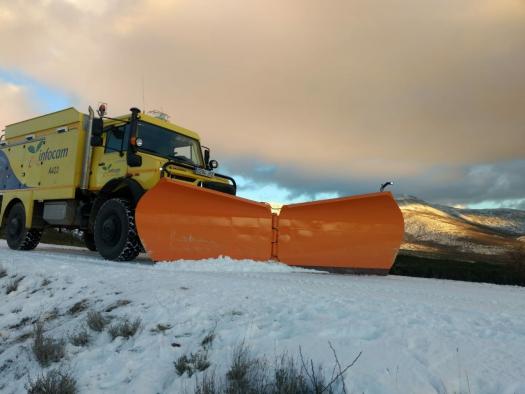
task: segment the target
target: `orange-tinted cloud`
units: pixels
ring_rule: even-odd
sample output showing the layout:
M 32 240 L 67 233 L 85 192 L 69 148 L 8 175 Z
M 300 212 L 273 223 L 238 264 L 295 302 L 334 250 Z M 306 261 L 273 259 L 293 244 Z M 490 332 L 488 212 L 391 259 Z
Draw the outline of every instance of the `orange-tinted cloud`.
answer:
M 29 96 L 26 88 L 12 83 L 4 82 L 0 80 L 0 119 L 7 124 L 16 122 L 34 115 L 36 106 Z M 0 126 L 0 130 L 4 128 Z
M 81 97 L 80 107 L 99 101 L 108 101 L 113 114 L 121 113 L 133 105 L 143 106 L 143 81 L 146 109 L 161 109 L 170 114 L 174 122 L 198 130 L 224 164 L 235 158 L 249 158 L 311 175 L 309 179 L 355 179 L 365 182 L 385 177 L 417 179 L 444 165 L 454 168 L 524 158 L 525 145 L 525 3 L 520 0 L 432 0 L 424 2 L 413 0 L 376 1 L 340 0 L 325 2 L 314 0 L 268 1 L 140 0 L 107 2 L 74 0 L 18 1 L 5 2 L 0 8 L 0 66 L 16 69 Z M 464 173 L 453 171 L 435 176 L 444 181 L 459 181 Z

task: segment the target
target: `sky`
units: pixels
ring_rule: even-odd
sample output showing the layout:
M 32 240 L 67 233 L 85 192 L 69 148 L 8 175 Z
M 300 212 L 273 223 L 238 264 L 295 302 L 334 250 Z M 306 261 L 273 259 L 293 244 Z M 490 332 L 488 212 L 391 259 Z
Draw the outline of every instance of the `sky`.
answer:
M 88 106 L 107 101 L 110 116 L 126 113 L 132 105 L 147 110 L 159 109 L 169 114 L 173 122 L 197 131 L 223 171 L 238 178 L 241 195 L 258 200 L 289 202 L 377 191 L 383 181 L 394 180 L 392 191 L 455 206 L 525 208 L 525 0 L 366 0 L 267 0 L 218 0 L 213 2 L 202 0 L 0 0 L 0 129 L 13 122 L 70 106 L 86 112 Z

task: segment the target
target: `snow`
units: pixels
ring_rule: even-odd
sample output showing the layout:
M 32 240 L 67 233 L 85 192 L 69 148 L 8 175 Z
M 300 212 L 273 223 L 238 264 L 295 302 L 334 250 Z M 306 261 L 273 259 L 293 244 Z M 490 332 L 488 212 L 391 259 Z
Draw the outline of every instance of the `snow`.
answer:
M 488 256 L 497 258 L 505 255 L 516 247 L 516 240 L 525 233 L 525 211 L 509 209 L 460 209 L 437 204 L 432 204 L 411 196 L 403 196 L 396 199 L 403 213 L 405 228 L 405 242 L 400 249 L 418 252 L 442 254 L 453 253 L 455 258 L 460 258 L 464 254 L 463 259 L 472 259 L 472 254 Z
M 121 338 L 112 341 L 108 334 L 91 332 L 93 343 L 84 348 L 67 345 L 67 357 L 61 363 L 75 376 L 81 393 L 177 393 L 192 389 L 196 379 L 176 375 L 173 362 L 184 353 L 197 351 L 204 336 L 215 328 L 216 338 L 210 350 L 211 365 L 219 376 L 226 371 L 234 347 L 244 340 L 256 355 L 266 355 L 270 360 L 284 351 L 296 355 L 300 346 L 304 355 L 321 362 L 331 371 L 333 359 L 328 342 L 332 343 L 342 364 L 350 363 L 362 350 L 362 356 L 346 375 L 348 393 L 525 393 L 525 288 L 394 276 L 388 277 L 332 275 L 294 268 L 275 263 L 261 263 L 224 258 L 199 262 L 188 261 L 153 265 L 144 256 L 134 263 L 105 262 L 97 254 L 80 249 L 41 245 L 35 252 L 13 252 L 0 241 L 0 262 L 9 274 L 0 280 L 0 393 L 22 393 L 30 375 L 33 379 L 42 371 L 31 352 L 31 340 L 16 340 L 33 328 L 30 323 L 13 328 L 25 318 L 49 317 L 55 308 L 59 316 L 46 322 L 47 334 L 57 338 L 71 334 L 84 325 L 88 310 L 103 311 L 120 300 L 131 302 L 105 314 L 115 317 L 141 318 L 144 326 L 129 341 Z M 90 308 L 74 316 L 67 312 L 71 306 L 85 298 Z M 24 277 L 16 291 L 6 295 L 5 287 L 15 274 Z M 172 325 L 165 333 L 151 332 L 159 323 Z M 45 277 L 52 282 L 42 287 Z M 174 341 L 182 347 L 172 347 Z

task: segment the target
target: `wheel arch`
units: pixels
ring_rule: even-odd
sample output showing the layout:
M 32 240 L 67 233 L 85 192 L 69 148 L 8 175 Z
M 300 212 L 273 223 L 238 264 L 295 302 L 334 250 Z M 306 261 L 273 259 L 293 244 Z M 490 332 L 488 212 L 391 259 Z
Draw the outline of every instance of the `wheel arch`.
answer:
M 25 205 L 21 199 L 17 197 L 12 197 L 6 205 L 5 203 L 5 209 L 3 205 L 2 208 L 2 213 L 0 227 L 2 229 L 4 229 L 7 216 L 8 216 L 10 211 L 15 204 L 18 203 L 22 203 L 26 212 L 26 224 L 27 222 L 27 209 Z
M 140 199 L 145 192 L 145 189 L 135 180 L 128 178 L 116 178 L 118 179 L 113 179 L 106 183 L 100 191 L 95 200 L 92 206 L 89 221 L 89 228 L 92 229 L 94 225 L 96 216 L 98 211 L 105 201 L 111 198 L 122 198 L 128 200 L 130 203 L 132 208 L 135 208 Z

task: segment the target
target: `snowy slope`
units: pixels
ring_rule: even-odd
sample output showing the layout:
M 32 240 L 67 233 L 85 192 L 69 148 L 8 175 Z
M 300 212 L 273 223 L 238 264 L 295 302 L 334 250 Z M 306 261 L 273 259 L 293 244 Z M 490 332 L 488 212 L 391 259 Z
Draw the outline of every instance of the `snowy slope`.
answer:
M 402 248 L 406 250 L 432 253 L 446 256 L 453 259 L 470 258 L 477 259 L 486 255 L 491 259 L 498 256 L 502 257 L 516 246 L 518 241 L 525 233 L 525 211 L 509 209 L 493 209 L 489 210 L 477 209 L 460 209 L 426 202 L 410 196 L 396 198 L 405 218 L 405 243 Z
M 412 196 L 404 196 L 395 198 L 403 211 L 412 211 L 427 212 L 446 217 L 453 217 L 475 225 L 483 226 L 513 235 L 521 235 L 525 234 L 525 211 L 501 208 L 499 209 L 470 209 L 456 208 L 438 204 L 434 204 L 424 201 Z
M 144 321 L 142 330 L 130 340 L 117 339 L 112 342 L 107 333 L 92 333 L 93 343 L 87 348 L 67 346 L 67 358 L 63 362 L 77 379 L 81 393 L 176 393 L 193 388 L 194 379 L 176 376 L 173 363 L 184 352 L 196 351 L 202 338 L 214 327 L 217 335 L 210 353 L 212 364 L 218 374 L 224 373 L 231 357 L 232 349 L 244 339 L 256 354 L 266 354 L 270 359 L 285 350 L 296 354 L 300 345 L 305 356 L 314 358 L 330 368 L 334 362 L 327 342 L 334 344 L 342 364 L 350 363 L 361 350 L 363 355 L 345 377 L 349 393 L 525 393 L 525 288 L 401 277 L 342 276 L 314 273 L 277 264 L 221 259 L 204 262 L 184 262 L 152 265 L 145 258 L 133 264 L 102 261 L 96 254 L 79 249 L 43 245 L 33 252 L 12 252 L 1 241 L 0 246 L 0 261 L 10 276 L 0 279 L 0 393 L 22 393 L 29 374 L 34 377 L 41 371 L 30 350 L 31 340 L 22 336 L 31 331 L 31 319 L 47 317 L 47 334 L 56 337 L 68 335 L 84 325 L 88 310 L 103 311 L 120 300 L 131 301 L 105 315 L 139 317 Z M 6 296 L 5 287 L 15 274 L 24 277 L 16 291 Z M 73 304 L 86 299 L 89 308 L 75 315 L 66 312 Z M 173 326 L 163 333 L 151 332 L 160 323 Z M 47 278 L 52 282 L 42 287 L 42 281 Z M 180 348 L 171 345 L 179 342 Z

